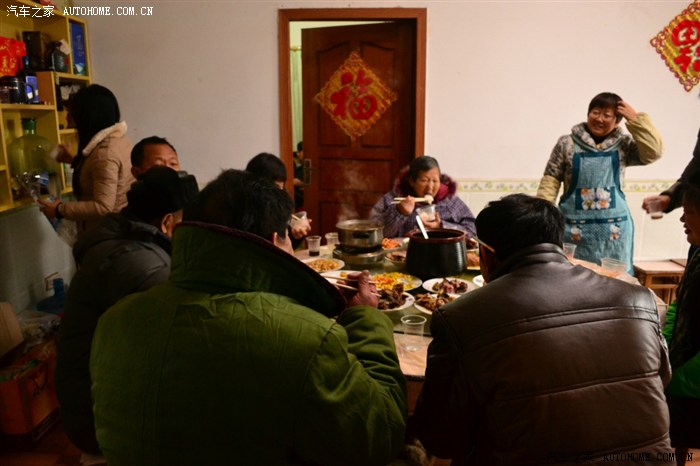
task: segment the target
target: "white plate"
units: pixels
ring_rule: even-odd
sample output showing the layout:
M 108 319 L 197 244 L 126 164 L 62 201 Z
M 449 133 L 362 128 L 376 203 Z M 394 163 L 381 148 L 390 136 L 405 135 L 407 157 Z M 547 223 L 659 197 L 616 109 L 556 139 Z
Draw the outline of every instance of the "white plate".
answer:
M 405 303 L 400 306 L 393 308 L 387 309 L 383 309 L 380 311 L 385 312 L 391 312 L 401 310 L 409 307 L 414 304 L 415 300 L 414 296 L 404 291 L 403 296 L 405 300 L 404 302 Z
M 321 273 L 339 270 L 343 268 L 345 264 L 344 261 L 338 259 L 330 258 L 313 257 L 311 258 L 305 259 L 301 261 L 318 272 L 310 263 L 312 263 L 317 260 L 328 261 L 328 265 L 332 263 L 333 267 L 318 273 Z
M 399 243 L 399 245 L 394 247 L 387 248 L 383 248 L 384 253 L 385 252 L 389 252 L 394 251 L 403 250 L 407 249 L 409 238 L 407 237 L 401 237 L 397 238 L 389 238 Z
M 448 293 L 450 296 L 457 297 L 461 296 L 465 294 L 470 291 L 473 291 L 476 287 L 467 280 L 462 279 L 455 277 L 444 277 L 451 281 L 457 281 L 466 284 L 467 288 L 466 292 L 460 293 Z M 430 279 L 423 282 L 422 287 L 430 293 L 435 293 L 438 291 L 433 288 L 438 283 L 442 282 L 443 278 L 433 278 L 435 279 Z
M 405 274 L 398 272 L 391 272 L 387 273 L 383 273 L 372 275 L 372 280 L 377 280 L 377 278 L 385 278 L 394 279 L 404 285 L 404 291 L 408 291 L 421 286 L 422 282 L 419 278 L 411 275 Z M 376 288 L 380 288 L 379 284 Z
M 474 284 L 478 287 L 482 287 L 484 284 L 484 280 L 482 275 L 476 275 L 472 280 Z
M 414 305 L 416 309 L 425 314 L 432 315 L 433 311 L 432 311 L 425 307 L 415 302 Z M 429 293 L 429 295 L 434 298 L 438 295 L 435 293 Z
M 401 268 L 405 267 L 406 261 L 406 250 L 395 250 L 390 252 L 385 252 L 385 259 L 397 267 Z

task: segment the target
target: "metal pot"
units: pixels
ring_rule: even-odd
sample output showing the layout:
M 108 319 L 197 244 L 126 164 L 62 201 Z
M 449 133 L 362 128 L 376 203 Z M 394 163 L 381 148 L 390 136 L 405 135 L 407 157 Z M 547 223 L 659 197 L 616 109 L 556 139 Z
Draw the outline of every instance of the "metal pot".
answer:
M 336 223 L 336 227 L 338 234 L 339 244 L 349 247 L 368 249 L 375 248 L 381 245 L 383 237 L 383 224 L 374 220 L 347 220 Z
M 406 268 L 409 273 L 423 279 L 440 278 L 458 274 L 464 271 L 466 267 L 466 235 L 463 231 L 452 229 L 427 229 L 428 239 L 425 239 L 420 231 L 414 230 L 408 233 L 410 239 L 406 255 Z

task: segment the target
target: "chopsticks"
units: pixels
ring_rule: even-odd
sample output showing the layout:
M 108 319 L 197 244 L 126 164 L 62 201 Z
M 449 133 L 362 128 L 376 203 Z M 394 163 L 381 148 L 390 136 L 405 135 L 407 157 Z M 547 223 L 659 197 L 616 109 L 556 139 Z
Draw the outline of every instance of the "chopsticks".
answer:
M 412 199 L 416 202 L 423 202 L 432 203 L 434 199 L 431 197 L 419 197 Z M 393 201 L 392 200 L 392 204 L 397 204 L 406 199 L 408 198 L 404 197 L 395 197 Z
M 325 272 L 320 274 L 326 278 L 343 280 L 352 281 L 358 281 L 358 279 L 357 278 L 353 278 L 335 275 L 329 274 L 328 272 Z M 367 283 L 373 284 L 377 284 L 377 282 L 371 280 Z
M 359 291 L 359 289 L 358 288 L 336 282 L 332 284 L 337 287 L 355 291 Z M 374 292 L 372 292 L 372 294 L 378 297 L 381 297 L 381 294 Z

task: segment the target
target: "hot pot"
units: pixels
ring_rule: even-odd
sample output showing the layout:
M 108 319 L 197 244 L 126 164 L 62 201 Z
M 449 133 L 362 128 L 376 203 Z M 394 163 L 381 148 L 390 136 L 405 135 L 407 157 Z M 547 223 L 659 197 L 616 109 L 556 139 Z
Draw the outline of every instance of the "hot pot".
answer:
M 340 245 L 351 248 L 371 250 L 381 246 L 383 235 L 383 224 L 374 220 L 357 220 L 350 220 L 342 221 L 336 224 L 336 228 L 338 233 L 338 241 Z
M 427 229 L 428 239 L 425 239 L 419 230 L 413 230 L 407 234 L 410 239 L 406 255 L 406 268 L 409 273 L 424 280 L 434 278 L 445 277 L 461 273 L 466 269 L 466 234 L 462 231 L 454 229 Z

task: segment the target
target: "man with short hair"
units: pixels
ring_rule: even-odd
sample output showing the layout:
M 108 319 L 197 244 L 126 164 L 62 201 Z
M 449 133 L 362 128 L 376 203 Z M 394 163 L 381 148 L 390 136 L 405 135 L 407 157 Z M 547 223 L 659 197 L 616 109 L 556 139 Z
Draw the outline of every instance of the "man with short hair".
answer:
M 99 455 L 100 450 L 95 434 L 90 387 L 89 360 L 91 343 L 98 319 L 109 307 L 128 294 L 144 290 L 167 279 L 170 269 L 171 236 L 175 225 L 181 221 L 183 207 L 196 195 L 197 187 L 194 177 L 163 166 L 153 167 L 133 184 L 127 195 L 128 205 L 118 214 L 110 214 L 82 237 L 72 251 L 79 270 L 70 282 L 58 339 L 55 379 L 62 423 L 67 436 L 82 452 Z
M 663 389 L 670 379 L 670 368 L 665 343 L 660 333 L 657 311 L 652 291 L 571 264 L 561 250 L 565 219 L 554 203 L 522 194 L 513 194 L 488 204 L 476 217 L 481 269 L 486 285 L 433 312 L 425 383 L 415 411 L 416 433 L 430 454 L 453 460 L 452 465 L 530 465 L 592 463 L 644 464 L 672 451 L 669 442 L 669 416 Z
M 154 166 L 160 165 L 169 167 L 176 171 L 180 171 L 180 166 L 178 156 L 174 147 L 164 138 L 156 136 L 152 136 L 143 139 L 134 146 L 131 152 L 132 174 L 137 179 L 150 168 Z
M 327 280 L 292 255 L 286 228 L 294 205 L 289 195 L 268 180 L 243 171 L 227 170 L 206 186 L 188 208 L 174 234 L 172 271 L 167 283 L 123 300 L 103 314 L 96 332 L 90 366 L 98 440 L 110 465 L 310 465 L 385 466 L 403 446 L 406 415 L 405 382 L 394 346 L 392 321 L 376 309 L 377 299 L 367 271 L 349 274 L 359 291 L 345 297 Z

